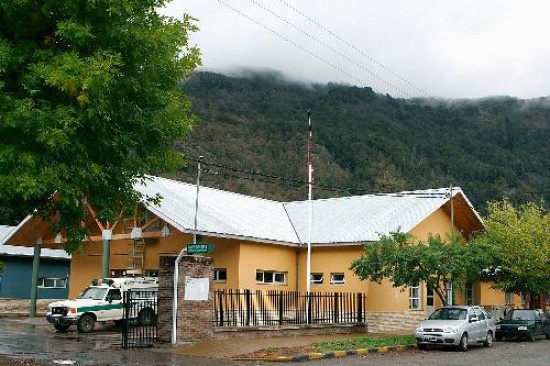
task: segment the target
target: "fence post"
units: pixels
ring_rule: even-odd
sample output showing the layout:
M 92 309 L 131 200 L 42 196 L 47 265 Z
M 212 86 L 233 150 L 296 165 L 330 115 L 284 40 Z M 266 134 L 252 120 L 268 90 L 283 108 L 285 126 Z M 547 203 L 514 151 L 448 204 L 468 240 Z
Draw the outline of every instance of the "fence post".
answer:
M 357 300 L 358 304 L 357 309 L 357 319 L 359 323 L 362 323 L 363 321 L 363 311 L 362 307 L 363 303 L 363 297 L 361 293 L 358 293 L 357 296 Z
M 279 291 L 279 325 L 282 325 L 283 321 L 283 291 Z
M 250 325 L 250 321 L 251 303 L 251 291 L 248 289 L 245 290 L 246 304 L 246 325 L 248 326 Z
M 219 326 L 223 326 L 224 320 L 224 313 L 223 302 L 223 298 L 225 294 L 225 290 L 220 290 L 216 291 L 216 296 L 218 296 L 219 302 L 219 308 L 218 313 L 219 311 Z
M 335 323 L 339 323 L 339 318 L 338 299 L 338 294 L 340 293 L 335 292 L 334 295 L 333 306 L 334 304 L 333 321 Z

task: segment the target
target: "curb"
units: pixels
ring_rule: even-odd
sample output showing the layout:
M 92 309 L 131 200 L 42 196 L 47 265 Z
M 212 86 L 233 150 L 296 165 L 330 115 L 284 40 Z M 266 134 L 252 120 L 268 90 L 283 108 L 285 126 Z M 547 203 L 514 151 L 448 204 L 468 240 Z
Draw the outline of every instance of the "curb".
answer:
M 326 359 L 331 359 L 355 356 L 363 356 L 369 354 L 395 352 L 402 352 L 406 350 L 417 348 L 416 344 L 408 344 L 410 345 L 387 346 L 370 348 L 368 349 L 358 349 L 343 351 L 333 351 L 322 353 L 312 353 L 301 355 L 289 356 L 261 357 L 253 358 L 255 357 L 245 358 L 233 358 L 234 360 L 247 361 L 283 362 L 301 362 Z

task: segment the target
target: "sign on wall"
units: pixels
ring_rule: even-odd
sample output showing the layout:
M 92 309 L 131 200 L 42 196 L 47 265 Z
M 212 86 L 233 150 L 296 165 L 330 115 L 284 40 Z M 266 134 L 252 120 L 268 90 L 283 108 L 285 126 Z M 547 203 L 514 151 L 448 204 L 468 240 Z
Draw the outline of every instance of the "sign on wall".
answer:
M 209 278 L 197 278 L 186 276 L 185 279 L 185 291 L 184 300 L 197 301 L 204 301 L 209 300 L 209 285 L 210 283 Z

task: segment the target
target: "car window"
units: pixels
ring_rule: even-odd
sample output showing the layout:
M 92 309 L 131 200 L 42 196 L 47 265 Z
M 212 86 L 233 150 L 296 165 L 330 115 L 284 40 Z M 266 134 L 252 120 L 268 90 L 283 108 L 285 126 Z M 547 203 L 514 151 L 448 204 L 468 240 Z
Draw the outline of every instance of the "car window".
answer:
M 485 316 L 483 312 L 479 309 L 476 309 L 474 310 L 476 315 L 477 315 L 478 320 L 485 320 Z
M 466 319 L 467 315 L 467 310 L 458 308 L 442 308 L 437 310 L 430 315 L 428 319 L 431 320 L 462 320 Z
M 119 289 L 111 289 L 110 291 L 109 289 L 108 297 L 112 300 L 121 300 L 122 298 L 121 293 Z
M 509 312 L 508 312 L 505 318 L 507 320 L 534 320 L 535 316 L 533 311 L 527 310 L 513 310 Z

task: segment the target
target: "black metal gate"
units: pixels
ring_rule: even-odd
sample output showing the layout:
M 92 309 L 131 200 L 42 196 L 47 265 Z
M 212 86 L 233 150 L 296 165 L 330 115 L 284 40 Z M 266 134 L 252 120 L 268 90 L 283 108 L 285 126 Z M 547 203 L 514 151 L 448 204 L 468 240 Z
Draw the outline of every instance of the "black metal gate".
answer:
M 124 292 L 123 297 L 122 345 L 122 348 L 125 349 L 137 347 L 152 347 L 157 338 L 157 323 L 158 305 L 157 298 L 158 290 L 154 289 L 129 290 Z

